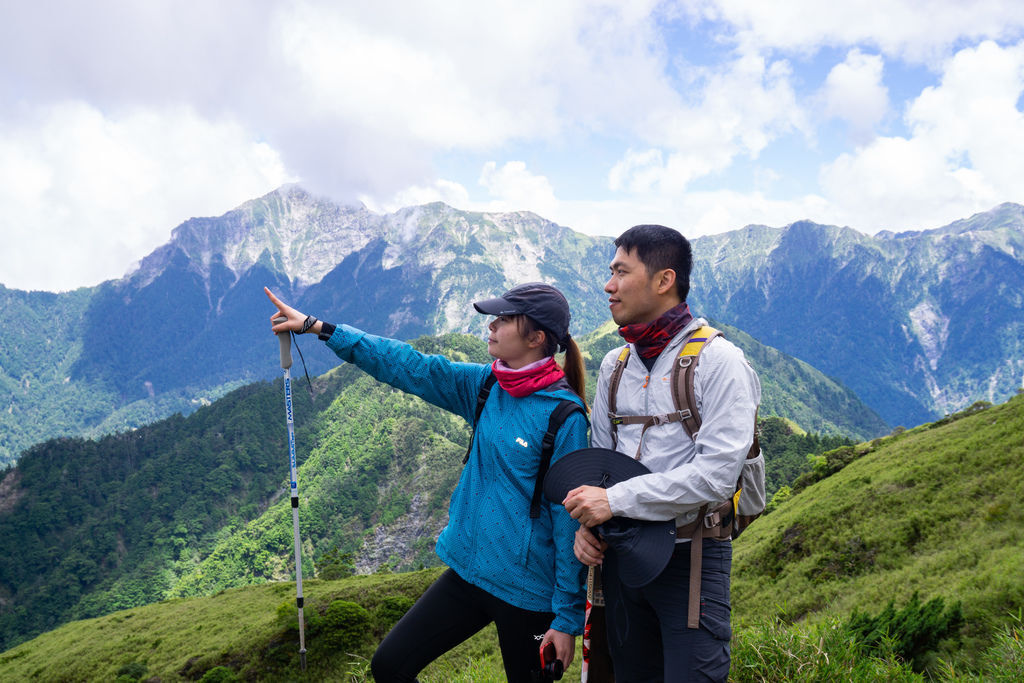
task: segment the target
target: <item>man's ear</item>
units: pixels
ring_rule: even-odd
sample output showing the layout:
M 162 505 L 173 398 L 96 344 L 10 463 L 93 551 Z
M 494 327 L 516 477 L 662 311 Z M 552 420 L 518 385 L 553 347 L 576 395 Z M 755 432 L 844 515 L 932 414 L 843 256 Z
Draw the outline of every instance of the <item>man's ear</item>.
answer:
M 676 273 L 672 268 L 662 270 L 655 274 L 656 290 L 659 295 L 663 295 L 675 289 L 676 283 Z

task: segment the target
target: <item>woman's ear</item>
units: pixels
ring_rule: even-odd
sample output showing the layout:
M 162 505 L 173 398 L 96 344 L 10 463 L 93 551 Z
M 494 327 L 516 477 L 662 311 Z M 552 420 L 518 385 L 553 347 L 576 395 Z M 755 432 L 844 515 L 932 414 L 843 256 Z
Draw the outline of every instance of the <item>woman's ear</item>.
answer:
M 546 333 L 542 330 L 535 330 L 528 335 L 527 334 L 526 340 L 528 348 L 538 348 L 543 346 L 546 341 Z

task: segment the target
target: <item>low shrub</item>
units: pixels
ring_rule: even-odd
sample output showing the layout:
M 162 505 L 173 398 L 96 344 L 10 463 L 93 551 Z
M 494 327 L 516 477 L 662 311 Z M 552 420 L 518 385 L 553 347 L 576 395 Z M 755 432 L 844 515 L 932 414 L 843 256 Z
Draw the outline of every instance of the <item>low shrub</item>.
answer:
M 943 640 L 957 639 L 964 619 L 960 601 L 946 608 L 943 598 L 937 597 L 922 605 L 916 592 L 903 608 L 896 610 L 893 600 L 878 614 L 873 616 L 855 610 L 847 625 L 847 632 L 870 652 L 876 652 L 883 646 L 892 648 L 895 653 L 910 663 L 915 671 L 920 672 L 935 662 L 935 654 Z

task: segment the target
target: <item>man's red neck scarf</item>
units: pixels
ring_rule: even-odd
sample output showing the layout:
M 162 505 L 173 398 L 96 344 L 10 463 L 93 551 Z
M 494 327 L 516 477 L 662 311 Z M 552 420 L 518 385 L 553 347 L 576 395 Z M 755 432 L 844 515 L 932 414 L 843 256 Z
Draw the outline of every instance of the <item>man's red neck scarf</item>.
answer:
M 522 369 L 513 369 L 496 359 L 492 364 L 492 370 L 496 377 L 499 385 L 507 392 L 515 397 L 525 397 L 556 382 L 565 376 L 564 372 L 558 365 L 553 357 L 549 357 L 545 360 L 529 365 Z
M 649 359 L 658 356 L 675 335 L 694 319 L 685 301 L 667 311 L 658 318 L 648 323 L 640 323 L 624 326 L 619 328 L 620 335 L 635 348 L 641 357 Z

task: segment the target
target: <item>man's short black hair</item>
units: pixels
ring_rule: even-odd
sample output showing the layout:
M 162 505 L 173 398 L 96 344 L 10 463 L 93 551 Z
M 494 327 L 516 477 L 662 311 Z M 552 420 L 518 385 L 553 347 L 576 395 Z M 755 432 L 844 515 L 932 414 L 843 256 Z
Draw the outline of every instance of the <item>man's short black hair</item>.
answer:
M 620 235 L 614 242 L 615 246 L 627 252 L 636 251 L 637 258 L 644 264 L 650 275 L 664 269 L 672 269 L 676 274 L 676 288 L 681 301 L 686 301 L 690 286 L 690 277 L 692 266 L 692 252 L 690 244 L 686 238 L 676 230 L 660 225 L 645 224 L 632 227 Z

